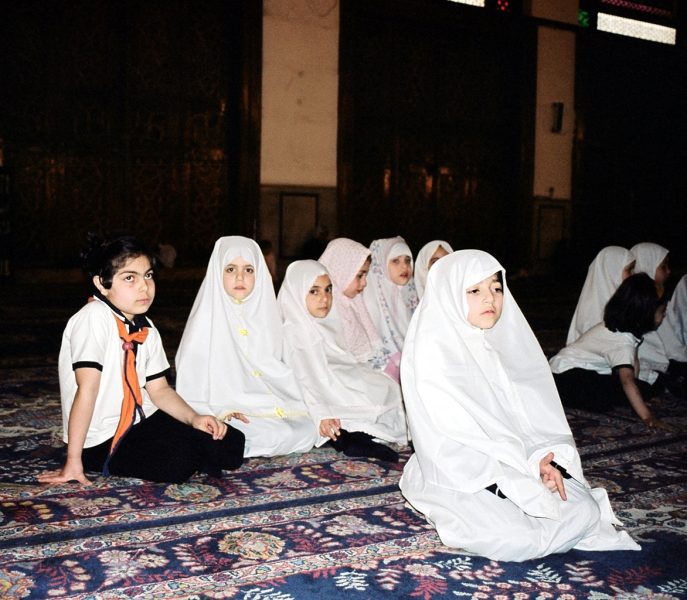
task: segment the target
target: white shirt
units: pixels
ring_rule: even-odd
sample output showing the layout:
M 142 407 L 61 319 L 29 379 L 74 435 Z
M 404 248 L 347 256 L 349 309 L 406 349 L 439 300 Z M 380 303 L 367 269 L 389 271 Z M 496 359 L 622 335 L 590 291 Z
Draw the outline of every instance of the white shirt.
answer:
M 637 358 L 637 347 L 640 341 L 632 334 L 628 332 L 613 332 L 606 328 L 603 323 L 599 323 L 580 337 L 579 339 L 563 348 L 560 352 L 550 359 L 551 370 L 555 373 L 561 373 L 574 368 L 579 368 L 596 371 L 601 374 L 610 374 L 615 367 L 626 366 L 634 369 Z
M 115 318 L 122 319 L 103 302 L 96 298 L 71 317 L 64 331 L 58 364 L 63 420 L 63 441 L 68 443 L 68 421 L 77 388 L 74 366 L 93 367 L 101 370 L 101 378 L 94 409 L 84 446 L 88 448 L 100 444 L 113 437 L 120 419 L 123 394 L 122 373 L 124 353 Z M 145 342 L 137 346 L 136 369 L 141 390 L 143 412 L 147 418 L 157 410 L 144 387 L 147 381 L 165 374 L 169 367 L 160 336 L 158 331 L 148 319 L 150 325 Z

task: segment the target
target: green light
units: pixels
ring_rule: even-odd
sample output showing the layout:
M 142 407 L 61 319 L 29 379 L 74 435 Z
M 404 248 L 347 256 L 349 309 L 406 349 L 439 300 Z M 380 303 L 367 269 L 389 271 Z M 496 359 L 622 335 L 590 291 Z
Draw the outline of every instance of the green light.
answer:
M 578 12 L 578 24 L 582 27 L 589 27 L 590 25 L 589 11 L 580 9 Z

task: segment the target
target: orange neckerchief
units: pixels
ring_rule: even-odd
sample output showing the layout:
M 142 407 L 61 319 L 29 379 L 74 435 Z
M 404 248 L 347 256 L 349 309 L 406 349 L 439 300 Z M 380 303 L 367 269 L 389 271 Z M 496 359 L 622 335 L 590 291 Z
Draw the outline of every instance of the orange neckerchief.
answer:
M 146 340 L 148 333 L 148 328 L 144 327 L 133 333 L 129 333 L 124 322 L 115 315 L 113 315 L 117 324 L 119 336 L 123 341 L 122 348 L 124 352 L 124 361 L 122 373 L 123 395 L 120 419 L 114 435 L 108 456 L 103 467 L 103 475 L 109 475 L 108 465 L 119 444 L 134 423 L 137 411 L 141 418 L 145 418 L 142 408 L 142 397 L 136 369 L 136 355 L 134 351 L 135 344 L 141 344 Z

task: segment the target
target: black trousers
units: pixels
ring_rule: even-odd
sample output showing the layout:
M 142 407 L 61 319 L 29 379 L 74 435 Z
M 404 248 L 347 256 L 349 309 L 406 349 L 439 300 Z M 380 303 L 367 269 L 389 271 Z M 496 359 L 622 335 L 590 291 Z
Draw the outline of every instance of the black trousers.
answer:
M 574 368 L 561 373 L 554 373 L 554 379 L 562 402 L 564 406 L 586 409 L 591 411 L 602 412 L 609 410 L 615 406 L 620 406 L 629 404 L 618 375 L 614 373 L 606 375 L 597 373 L 596 371 L 579 368 Z M 640 380 L 635 380 L 644 400 L 648 400 L 652 395 L 652 386 Z
M 222 469 L 235 469 L 242 465 L 245 437 L 242 432 L 230 426 L 223 440 L 213 440 L 211 435 L 180 422 L 159 409 L 154 414 L 133 426 L 121 441 L 108 466 L 111 475 L 134 477 L 157 482 L 179 483 L 185 481 L 198 471 L 219 477 Z M 85 471 L 102 471 L 111 443 L 111 439 L 99 445 L 83 449 L 82 460 Z

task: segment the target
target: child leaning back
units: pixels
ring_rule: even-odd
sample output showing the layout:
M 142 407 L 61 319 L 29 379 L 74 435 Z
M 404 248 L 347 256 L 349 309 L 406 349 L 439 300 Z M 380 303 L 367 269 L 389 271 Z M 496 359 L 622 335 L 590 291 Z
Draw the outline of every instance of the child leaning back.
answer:
M 81 255 L 84 268 L 96 289 L 90 301 L 70 319 L 64 332 L 59 360 L 59 374 L 64 432 L 63 438 L 67 446 L 67 457 L 62 469 L 41 473 L 37 479 L 42 483 L 61 483 L 74 480 L 84 484 L 90 483 L 85 473 L 89 471 L 170 483 L 183 482 L 200 470 L 219 477 L 222 470 L 240 467 L 243 458 L 244 434 L 211 416 L 197 414 L 168 384 L 166 377 L 169 367 L 159 333 L 146 315 L 155 297 L 155 258 L 135 237 L 121 236 L 105 240 L 89 234 L 89 243 Z

